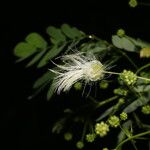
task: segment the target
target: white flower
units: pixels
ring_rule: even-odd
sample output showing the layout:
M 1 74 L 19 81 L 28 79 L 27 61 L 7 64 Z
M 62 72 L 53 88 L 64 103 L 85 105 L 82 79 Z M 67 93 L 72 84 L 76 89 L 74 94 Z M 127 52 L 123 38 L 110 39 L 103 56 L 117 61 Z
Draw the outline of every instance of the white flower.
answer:
M 73 84 L 80 80 L 84 80 L 87 84 L 88 83 L 91 81 L 97 81 L 103 78 L 104 76 L 105 69 L 106 67 L 99 61 L 98 61 L 94 55 L 85 56 L 83 53 L 79 53 L 79 52 L 75 54 L 65 55 L 61 57 L 61 58 L 64 64 L 65 65 L 59 65 L 54 63 L 57 67 L 58 68 L 55 70 L 49 69 L 56 74 L 56 76 L 54 80 L 54 86 L 58 94 L 62 91 L 67 91 L 71 88 Z

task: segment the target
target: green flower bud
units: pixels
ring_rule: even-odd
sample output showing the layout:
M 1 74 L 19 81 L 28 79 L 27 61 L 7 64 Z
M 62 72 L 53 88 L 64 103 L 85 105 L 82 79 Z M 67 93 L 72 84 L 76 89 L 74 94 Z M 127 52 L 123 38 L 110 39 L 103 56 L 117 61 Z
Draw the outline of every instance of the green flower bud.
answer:
M 121 98 L 120 98 L 118 102 L 119 104 L 120 105 L 125 103 L 125 99 Z
M 68 141 L 72 140 L 73 135 L 71 134 L 73 133 L 67 132 L 64 134 L 64 138 L 67 142 Z
M 76 144 L 76 146 L 78 149 L 82 149 L 84 147 L 84 143 L 82 141 L 78 141 Z
M 82 88 L 82 84 L 80 82 L 76 82 L 74 85 L 74 88 L 77 90 L 81 90 Z
M 118 117 L 114 115 L 112 116 L 108 119 L 108 123 L 109 123 L 111 127 L 115 127 L 115 128 L 119 126 L 120 125 L 120 121 L 119 117 Z
M 126 120 L 128 117 L 127 113 L 123 112 L 120 114 L 120 119 L 122 120 Z
M 108 131 L 109 131 L 109 125 L 107 124 L 102 121 L 102 122 L 96 124 L 95 129 L 96 134 L 100 136 L 101 137 L 102 137 L 106 136 Z
M 150 105 L 147 105 L 143 106 L 141 111 L 142 111 L 143 114 L 149 115 L 150 113 Z
M 90 142 L 91 143 L 95 140 L 96 136 L 95 134 L 87 134 L 86 137 L 87 142 Z
M 135 74 L 131 71 L 123 70 L 124 71 L 120 74 L 119 78 L 123 81 L 124 81 L 124 83 L 128 85 L 132 85 L 136 83 L 137 79 L 137 75 Z
M 117 35 L 121 37 L 123 37 L 125 35 L 125 31 L 122 29 L 120 29 L 117 31 Z
M 106 89 L 109 85 L 107 81 L 101 81 L 99 85 L 101 89 Z
M 108 148 L 104 148 L 101 150 L 110 150 Z
M 114 95 L 115 94 L 123 96 L 126 96 L 128 92 L 127 90 L 120 88 L 116 88 L 118 89 L 114 89 L 113 93 L 114 91 Z
M 129 6 L 134 8 L 134 6 L 135 8 L 138 4 L 137 0 L 130 0 L 128 4 L 129 4 Z

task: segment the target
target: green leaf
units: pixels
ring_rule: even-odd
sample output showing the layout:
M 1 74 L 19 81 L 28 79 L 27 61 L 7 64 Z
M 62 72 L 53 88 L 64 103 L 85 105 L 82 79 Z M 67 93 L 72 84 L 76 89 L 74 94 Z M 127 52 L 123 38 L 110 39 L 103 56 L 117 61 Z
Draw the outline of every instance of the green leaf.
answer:
M 34 89 L 36 89 L 42 86 L 43 84 L 48 83 L 54 78 L 54 73 L 50 72 L 52 71 L 48 71 L 38 79 L 36 81 L 33 86 Z
M 123 111 L 123 112 L 130 113 L 136 110 L 137 108 L 146 104 L 150 101 L 150 99 L 143 97 L 141 97 L 139 98 L 127 106 Z
M 63 45 L 59 47 L 56 45 L 52 47 L 53 48 L 49 50 L 43 57 L 37 66 L 38 68 L 42 67 L 48 63 L 48 61 L 49 61 L 53 58 L 55 57 L 62 51 L 66 44 L 63 44 Z
M 47 95 L 47 100 L 49 101 L 53 95 L 55 90 L 53 83 L 52 82 L 48 90 Z
M 123 48 L 122 43 L 122 41 L 120 37 L 116 35 L 113 35 L 112 38 L 112 42 L 114 45 L 115 46 L 118 48 L 122 49 Z
M 48 62 L 48 60 L 49 62 L 51 58 L 54 58 L 52 57 L 56 55 L 57 54 L 54 55 L 53 53 L 56 53 L 57 49 L 58 49 L 56 45 L 46 53 L 42 58 L 39 63 L 37 67 L 39 68 L 45 66 Z
M 134 43 L 127 37 L 121 37 L 123 38 L 118 37 L 120 36 L 114 35 L 112 37 L 112 43 L 118 48 L 126 50 L 132 52 L 136 51 L 136 47 Z
M 26 39 L 27 43 L 28 43 L 36 47 L 36 48 L 45 49 L 47 47 L 47 43 L 43 38 L 42 36 L 37 33 L 31 33 L 26 37 L 25 41 Z
M 62 32 L 61 31 L 61 30 L 56 28 L 52 26 L 49 26 L 46 31 L 48 34 L 48 36 L 49 34 L 54 41 L 55 39 L 55 42 L 60 43 L 58 42 L 63 42 L 67 39 L 66 38 Z
M 119 133 L 117 138 L 118 138 L 117 142 L 118 144 L 123 141 L 126 137 L 126 131 L 128 131 L 128 130 L 132 124 L 131 120 L 129 120 L 124 123 L 122 125 L 123 131 L 122 129 L 120 133 Z M 121 150 L 121 147 L 118 149 Z
M 61 27 L 61 29 L 66 36 L 71 39 L 79 38 L 83 36 L 85 34 L 77 29 L 78 28 L 72 27 L 74 28 L 71 27 L 67 24 L 63 24 Z
M 97 122 L 103 119 L 109 115 L 111 112 L 112 114 L 112 112 L 114 108 L 113 106 L 109 108 L 105 111 L 103 111 L 105 112 L 101 114 L 99 118 L 96 119 Z
M 30 44 L 23 42 L 19 42 L 21 43 L 18 43 L 14 49 L 14 54 L 19 57 L 28 57 L 36 52 L 37 48 L 36 50 L 36 47 Z
M 136 48 L 133 42 L 127 38 L 125 37 L 124 37 L 120 40 L 122 40 L 122 45 L 123 49 L 130 51 L 132 51 L 132 52 L 136 50 Z
M 140 85 L 134 88 L 136 91 L 137 92 L 149 92 L 150 90 L 150 85 Z
M 36 63 L 44 54 L 46 51 L 46 49 L 42 51 L 34 56 L 34 58 L 32 58 L 32 60 L 25 66 L 28 67 L 29 67 Z

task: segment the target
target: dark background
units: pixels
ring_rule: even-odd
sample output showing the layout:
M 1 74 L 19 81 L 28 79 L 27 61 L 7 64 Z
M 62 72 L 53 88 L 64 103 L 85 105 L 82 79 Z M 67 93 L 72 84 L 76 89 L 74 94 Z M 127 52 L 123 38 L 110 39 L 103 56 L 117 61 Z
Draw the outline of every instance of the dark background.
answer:
M 139 6 L 136 8 L 130 8 L 128 5 L 128 0 L 101 0 L 97 1 L 91 0 L 93 1 L 82 1 L 83 3 L 76 1 L 64 2 L 66 1 L 51 1 L 47 2 L 43 1 L 38 2 L 24 1 L 26 2 L 21 1 L 16 3 L 12 2 L 7 2 L 0 5 L 0 26 L 1 24 L 0 32 L 1 42 L 0 46 L 1 74 L 1 107 L 2 112 L 1 125 L 2 125 L 1 130 L 2 132 L 1 137 L 3 140 L 3 150 L 10 148 L 18 150 L 41 149 L 43 150 L 63 148 L 68 149 L 73 149 L 71 144 L 64 142 L 62 137 L 51 135 L 51 127 L 54 120 L 60 115 L 58 110 L 60 110 L 63 104 L 59 103 L 55 104 L 46 101 L 43 96 L 33 100 L 27 100 L 26 98 L 31 91 L 32 84 L 38 75 L 35 68 L 25 69 L 23 63 L 19 64 L 14 63 L 16 58 L 13 55 L 13 49 L 16 44 L 21 41 L 31 32 L 38 32 L 44 36 L 46 35 L 45 30 L 47 26 L 52 25 L 59 27 L 62 23 L 67 23 L 78 28 L 88 34 L 95 34 L 101 38 L 110 41 L 111 39 L 111 35 L 115 33 L 118 28 L 123 28 L 128 35 L 141 38 L 145 40 L 149 41 L 150 29 L 150 22 L 149 18 L 150 14 L 150 7 L 144 6 L 146 7 Z

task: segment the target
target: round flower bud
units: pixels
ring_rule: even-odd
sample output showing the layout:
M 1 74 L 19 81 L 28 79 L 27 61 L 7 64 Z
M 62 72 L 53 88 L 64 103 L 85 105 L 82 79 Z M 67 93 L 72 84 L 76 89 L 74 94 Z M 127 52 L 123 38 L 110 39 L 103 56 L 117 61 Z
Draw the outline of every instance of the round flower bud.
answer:
M 82 88 L 82 84 L 80 82 L 76 82 L 74 85 L 75 90 L 81 90 Z
M 111 127 L 115 127 L 115 128 L 119 126 L 120 125 L 120 121 L 119 117 L 118 117 L 114 115 L 112 116 L 108 119 L 108 123 L 109 123 Z
M 107 81 L 102 80 L 99 84 L 100 88 L 102 89 L 106 89 L 109 85 Z
M 102 122 L 96 124 L 95 129 L 96 134 L 100 136 L 101 137 L 102 137 L 106 136 L 108 131 L 109 131 L 109 125 L 107 124 L 102 121 Z
M 125 99 L 121 98 L 120 98 L 118 102 L 119 102 L 120 105 L 125 103 Z
M 91 143 L 95 140 L 96 136 L 95 134 L 87 134 L 86 137 L 87 142 L 90 142 Z
M 67 132 L 64 134 L 64 138 L 67 142 L 68 141 L 72 140 L 73 135 L 71 134 L 73 133 Z
M 138 4 L 137 0 L 130 0 L 129 2 L 129 6 L 134 8 L 134 6 L 135 8 Z
M 104 148 L 101 150 L 110 150 L 108 148 Z
M 131 71 L 123 70 L 123 72 L 119 75 L 121 76 L 119 76 L 122 81 L 124 81 L 124 83 L 128 85 L 132 85 L 136 83 L 137 79 L 137 75 L 135 74 Z
M 114 89 L 113 93 L 114 91 L 114 95 L 115 94 L 123 96 L 126 96 L 128 92 L 127 90 L 120 88 L 116 88 L 118 89 Z
M 126 120 L 128 117 L 127 113 L 123 112 L 120 114 L 120 119 L 122 120 Z
M 123 37 L 125 35 L 125 31 L 122 29 L 120 29 L 117 31 L 117 35 L 121 37 Z
M 84 147 L 84 143 L 82 141 L 78 141 L 76 144 L 76 146 L 78 149 L 82 149 Z
M 143 106 L 141 111 L 142 111 L 143 114 L 149 115 L 150 113 L 150 105 L 147 105 Z

